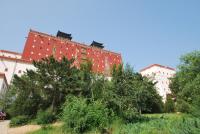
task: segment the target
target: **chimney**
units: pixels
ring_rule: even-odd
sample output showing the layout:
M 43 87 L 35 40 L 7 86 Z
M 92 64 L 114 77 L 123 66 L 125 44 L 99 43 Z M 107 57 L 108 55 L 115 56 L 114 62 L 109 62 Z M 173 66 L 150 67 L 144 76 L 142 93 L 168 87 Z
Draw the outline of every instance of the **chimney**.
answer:
M 65 32 L 58 31 L 56 37 L 59 37 L 65 39 L 71 40 L 72 38 L 71 34 L 63 33 Z
M 93 41 L 91 45 L 89 46 L 96 47 L 102 49 L 104 48 L 103 43 L 98 43 L 100 42 Z

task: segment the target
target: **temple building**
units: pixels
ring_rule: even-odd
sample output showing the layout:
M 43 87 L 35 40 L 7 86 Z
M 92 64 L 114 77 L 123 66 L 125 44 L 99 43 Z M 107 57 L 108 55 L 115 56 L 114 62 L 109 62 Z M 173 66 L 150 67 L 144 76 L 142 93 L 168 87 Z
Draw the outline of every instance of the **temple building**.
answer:
M 122 63 L 122 61 L 121 54 L 113 52 L 103 49 L 104 47 L 102 43 L 99 43 L 95 41 L 92 42 L 90 46 L 72 41 L 72 37 L 71 34 L 68 34 L 58 31 L 57 36 L 53 36 L 35 31 L 31 30 L 30 30 L 24 49 L 22 56 L 22 59 L 29 60 L 27 61 L 39 60 L 42 58 L 51 56 L 52 54 L 57 60 L 61 60 L 63 56 L 67 57 L 69 59 L 73 58 L 75 59 L 75 63 L 73 64 L 79 68 L 81 63 L 85 62 L 86 60 L 90 60 L 93 64 L 92 68 L 94 72 L 103 74 L 107 76 L 110 76 L 110 72 L 113 66 L 114 65 L 118 65 Z

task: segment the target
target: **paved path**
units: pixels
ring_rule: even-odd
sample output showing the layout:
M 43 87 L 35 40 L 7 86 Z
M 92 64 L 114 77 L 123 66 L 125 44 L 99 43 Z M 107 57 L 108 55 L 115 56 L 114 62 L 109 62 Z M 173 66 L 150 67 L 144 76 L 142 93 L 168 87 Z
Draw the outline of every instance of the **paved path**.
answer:
M 0 121 L 0 134 L 8 134 L 8 130 L 9 124 L 10 121 L 6 120 L 7 121 Z

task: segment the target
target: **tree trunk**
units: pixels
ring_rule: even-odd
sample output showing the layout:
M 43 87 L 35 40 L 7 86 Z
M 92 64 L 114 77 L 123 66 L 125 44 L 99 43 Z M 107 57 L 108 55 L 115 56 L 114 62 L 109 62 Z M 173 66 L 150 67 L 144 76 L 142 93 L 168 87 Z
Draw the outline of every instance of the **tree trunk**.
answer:
M 139 108 L 139 113 L 141 116 L 142 113 L 141 108 Z
M 57 95 L 54 94 L 51 107 L 53 113 L 55 110 L 55 103 L 56 99 L 55 101 L 56 97 L 55 96 Z

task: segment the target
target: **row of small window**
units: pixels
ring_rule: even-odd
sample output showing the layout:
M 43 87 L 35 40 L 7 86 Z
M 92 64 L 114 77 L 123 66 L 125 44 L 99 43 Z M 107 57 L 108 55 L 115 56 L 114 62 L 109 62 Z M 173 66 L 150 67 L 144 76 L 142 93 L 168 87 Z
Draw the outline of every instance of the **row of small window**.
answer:
M 35 54 L 33 53 L 35 52 L 31 51 L 31 55 Z M 40 56 L 43 54 L 39 53 L 37 54 Z M 60 55 L 61 54 L 64 52 L 60 51 Z M 82 55 L 87 55 L 84 53 L 82 53 Z M 116 61 L 116 58 L 112 59 L 115 61 Z M 91 53 L 88 52 L 87 54 L 89 55 Z M 98 53 L 96 56 L 99 57 Z M 119 58 L 117 61 L 120 62 Z M 73 56 L 74 56 L 74 54 L 70 54 Z M 48 51 L 49 51 L 48 47 L 47 50 Z M 45 56 L 48 57 L 48 55 Z M 66 54 L 68 54 L 67 52 Z
M 32 48 L 35 48 L 37 46 L 33 45 L 32 44 Z M 40 46 L 39 48 L 42 49 L 44 48 Z M 66 47 L 66 50 L 68 50 L 68 47 Z M 74 50 L 72 47 L 72 52 Z M 48 45 L 50 45 L 49 42 Z M 59 47 L 62 48 L 62 47 L 63 46 Z M 49 51 L 48 48 L 47 51 Z
M 162 81 L 161 83 L 164 84 L 168 84 L 170 83 L 166 81 L 166 82 Z
M 165 88 L 164 88 L 164 91 L 169 91 L 168 87 L 167 89 Z
M 158 74 L 156 73 L 162 74 L 171 75 L 168 73 L 162 72 L 158 71 L 160 72 L 154 73 L 152 72 L 151 74 L 147 74 L 147 76 L 154 75 L 154 76 Z
M 15 57 L 9 56 L 5 56 L 4 54 L 1 56 L 11 58 L 18 58 L 16 55 Z
M 157 73 L 164 74 L 171 75 L 168 73 L 164 73 L 166 72 L 157 71 L 159 72 Z
M 8 72 L 8 68 L 5 68 L 4 72 Z M 20 70 L 18 70 L 19 75 L 21 73 L 23 72 Z
M 81 50 L 81 52 L 86 53 L 87 49 L 87 48 L 82 47 Z M 99 54 L 101 53 L 102 55 L 102 50 L 101 52 L 97 52 L 96 50 L 96 52 L 92 50 L 94 53 L 95 55 L 96 53 Z M 35 45 L 33 43 L 32 48 L 35 48 Z M 66 47 L 66 51 L 67 50 L 70 48 Z M 43 41 L 41 41 L 41 44 L 43 44 Z M 40 46 L 40 49 L 44 48 Z M 74 51 L 74 48 L 72 48 L 72 51 Z M 64 48 L 62 46 L 59 48 Z M 48 51 L 49 51 L 48 47 L 47 50 Z M 36 40 L 33 41 L 36 42 Z M 50 45 L 50 43 L 47 44 Z M 112 54 L 110 53 L 109 53 L 110 55 Z M 116 57 L 119 58 L 119 56 Z M 74 46 L 74 45 L 73 44 L 73 46 Z M 78 51 L 79 53 L 79 50 Z M 89 55 L 89 52 L 88 53 Z
M 86 58 L 86 55 L 82 55 L 82 58 Z M 37 54 L 40 56 L 43 54 L 39 53 Z M 70 55 L 73 57 L 74 55 L 75 54 Z M 32 55 L 35 53 L 31 52 Z M 59 57 L 60 60 L 63 58 Z M 50 55 L 45 55 L 47 57 Z M 102 59 L 102 64 L 104 62 Z M 80 55 L 77 56 L 80 57 Z M 93 61 L 95 60 L 93 59 L 92 59 Z M 116 61 L 116 59 L 113 60 Z M 117 61 L 120 62 L 120 60 Z M 112 64 L 111 62 L 110 64 Z
M 36 33 L 34 36 L 35 38 L 33 40 L 34 43 L 38 40 L 36 39 L 38 35 Z M 84 51 L 88 49 L 86 47 L 82 47 L 80 48 Z M 48 38 L 49 42 L 48 40 L 48 45 L 50 45 L 49 40 L 50 42 L 51 38 L 49 36 Z M 44 42 L 44 40 L 42 39 L 40 39 L 40 43 L 43 44 Z M 68 43 L 62 40 L 61 41 L 60 40 L 61 44 L 66 43 L 68 44 Z M 73 43 L 71 44 L 70 45 L 73 47 L 76 45 L 80 46 L 77 44 L 73 45 L 75 44 Z M 40 38 L 43 38 L 41 35 Z M 53 40 L 55 41 L 56 40 L 52 39 Z M 109 53 L 110 55 L 112 54 L 110 53 Z M 46 37 L 45 36 L 45 38 L 46 38 Z M 61 47 L 62 49 L 62 46 Z M 107 51 L 107 53 L 108 53 L 108 52 Z M 118 57 L 118 56 L 117 55 L 117 57 Z

